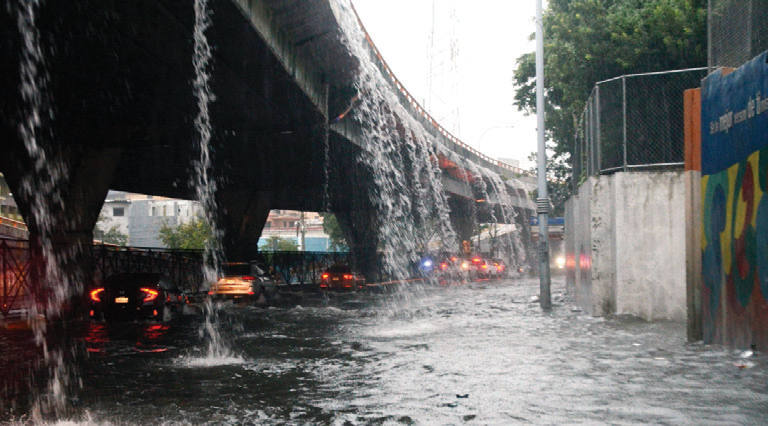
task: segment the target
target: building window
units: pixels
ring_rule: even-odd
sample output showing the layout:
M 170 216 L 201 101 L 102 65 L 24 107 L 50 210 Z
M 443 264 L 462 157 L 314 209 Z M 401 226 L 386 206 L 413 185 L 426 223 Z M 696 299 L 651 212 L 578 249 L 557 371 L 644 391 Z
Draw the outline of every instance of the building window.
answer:
M 165 217 L 167 214 L 167 206 L 163 205 L 162 213 L 162 217 L 163 216 Z
M 113 217 L 120 217 L 124 216 L 124 208 L 122 207 L 116 207 L 114 208 L 113 209 Z

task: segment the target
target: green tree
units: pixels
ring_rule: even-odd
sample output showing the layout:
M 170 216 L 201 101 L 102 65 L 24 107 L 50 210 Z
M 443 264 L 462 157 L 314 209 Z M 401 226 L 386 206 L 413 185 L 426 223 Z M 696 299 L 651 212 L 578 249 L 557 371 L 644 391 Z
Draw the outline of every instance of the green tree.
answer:
M 128 236 L 120 231 L 119 227 L 115 225 L 111 225 L 111 221 L 107 216 L 100 214 L 93 232 L 95 238 L 100 240 L 104 243 L 109 244 L 113 244 L 121 246 L 125 246 L 128 240 Z
M 320 213 L 320 216 L 323 217 L 323 230 L 329 237 L 330 242 L 329 247 L 329 251 L 342 251 L 347 249 L 348 247 L 342 231 L 336 217 L 333 213 Z
M 282 238 L 278 236 L 272 236 L 268 238 L 262 243 L 258 246 L 261 251 L 298 251 L 298 246 L 296 242 L 291 239 Z
M 206 221 L 198 215 L 191 221 L 174 226 L 163 224 L 159 231 L 159 237 L 165 246 L 171 249 L 190 249 L 201 250 L 205 248 L 205 244 L 212 239 L 213 235 L 210 227 Z
M 706 0 L 550 0 L 543 18 L 544 28 L 545 91 L 547 122 L 547 139 L 554 141 L 554 157 L 561 157 L 565 153 L 573 153 L 572 143 L 575 129 L 595 83 L 620 75 L 706 66 Z M 519 109 L 528 113 L 536 113 L 535 52 L 518 57 L 514 78 L 516 87 L 515 102 Z

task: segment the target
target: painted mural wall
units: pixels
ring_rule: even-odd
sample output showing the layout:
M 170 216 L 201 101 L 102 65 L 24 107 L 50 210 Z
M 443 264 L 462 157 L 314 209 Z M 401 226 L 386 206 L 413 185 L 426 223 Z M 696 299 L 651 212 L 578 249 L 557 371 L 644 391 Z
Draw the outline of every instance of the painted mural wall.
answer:
M 768 67 L 764 53 L 732 73 L 715 72 L 704 80 L 702 86 L 702 135 L 701 156 L 702 178 L 702 276 L 701 299 L 703 337 L 705 342 L 723 344 L 734 347 L 748 347 L 753 344 L 760 350 L 768 350 L 768 198 L 765 194 L 768 186 Z

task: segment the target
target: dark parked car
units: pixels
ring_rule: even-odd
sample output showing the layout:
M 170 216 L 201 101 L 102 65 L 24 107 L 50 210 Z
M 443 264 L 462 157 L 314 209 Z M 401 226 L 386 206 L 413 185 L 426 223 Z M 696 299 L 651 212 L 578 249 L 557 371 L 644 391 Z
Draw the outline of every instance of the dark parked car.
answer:
M 328 268 L 321 276 L 320 288 L 324 290 L 355 290 L 362 289 L 365 284 L 365 278 L 353 272 L 350 266 L 342 264 L 335 264 Z
M 169 319 L 175 314 L 180 314 L 187 301 L 185 294 L 179 289 L 171 278 L 157 273 L 121 273 L 109 277 L 104 280 L 101 287 L 90 289 L 89 296 L 91 305 L 90 312 L 91 318 L 110 321 L 148 319 L 163 320 Z

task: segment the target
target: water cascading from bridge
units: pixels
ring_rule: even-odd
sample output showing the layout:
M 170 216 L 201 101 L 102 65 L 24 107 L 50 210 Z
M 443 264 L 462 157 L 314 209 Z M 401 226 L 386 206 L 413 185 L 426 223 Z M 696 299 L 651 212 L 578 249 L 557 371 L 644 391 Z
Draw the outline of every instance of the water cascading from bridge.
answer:
M 212 25 L 211 12 L 207 0 L 195 0 L 194 5 L 195 21 L 193 31 L 194 50 L 192 60 L 194 68 L 193 93 L 197 101 L 198 112 L 194 120 L 194 124 L 197 135 L 198 158 L 193 161 L 194 172 L 191 184 L 195 189 L 197 198 L 203 208 L 203 217 L 212 235 L 205 243 L 203 263 L 205 281 L 210 283 L 217 279 L 224 259 L 222 244 L 223 231 L 219 227 L 216 215 L 217 210 L 216 201 L 217 184 L 213 170 L 213 153 L 211 145 L 212 127 L 209 106 L 216 98 L 210 86 L 210 70 L 212 55 L 212 49 L 204 32 Z M 206 341 L 206 351 L 204 359 L 188 361 L 191 364 L 215 364 L 238 358 L 232 356 L 230 348 L 225 344 L 219 331 L 219 322 L 218 313 L 211 298 L 205 298 L 204 307 L 204 320 L 199 331 L 200 336 Z
M 399 103 L 396 94 L 375 64 L 370 61 L 364 33 L 358 25 L 349 1 L 340 1 L 343 12 L 340 23 L 345 35 L 348 48 L 360 61 L 360 71 L 355 82 L 359 98 L 350 118 L 360 122 L 364 137 L 368 142 L 368 148 L 358 159 L 372 173 L 373 187 L 367 190 L 376 210 L 378 229 L 378 251 L 382 254 L 384 271 L 392 280 L 404 280 L 410 277 L 410 266 L 419 262 L 419 253 L 428 250 L 436 235 L 443 251 L 457 252 L 458 247 L 455 234 L 450 225 L 448 202 L 442 187 L 440 168 L 432 159 L 437 158 L 435 139 L 419 125 Z M 404 131 L 398 131 L 400 122 L 404 124 Z
M 475 176 L 483 177 L 475 181 L 474 192 L 480 194 L 480 198 L 487 201 L 482 204 L 487 209 L 491 220 L 489 224 L 495 227 L 499 224 L 509 225 L 523 223 L 523 227 L 528 222 L 518 217 L 518 213 L 513 207 L 513 203 L 507 190 L 505 181 L 497 174 L 485 167 L 477 165 L 472 162 L 465 162 L 469 171 Z M 500 242 L 496 241 L 496 247 L 491 247 L 491 252 L 496 252 L 495 257 L 507 260 L 512 263 L 508 265 L 516 270 L 527 265 L 528 261 L 520 226 L 515 226 L 501 234 Z M 496 209 L 489 207 L 494 195 L 496 197 L 499 214 L 498 218 L 496 214 Z M 513 180 L 511 186 L 513 190 L 524 188 L 522 184 Z M 528 210 L 534 210 L 533 202 L 525 197 L 524 202 L 528 204 Z M 481 221 L 476 216 L 476 223 Z M 490 193 L 488 186 L 486 182 L 490 183 Z M 494 240 L 498 236 L 492 236 Z
M 501 218 L 494 218 L 494 222 L 514 223 L 515 215 L 504 183 L 498 174 L 457 155 L 449 149 L 402 105 L 398 94 L 376 64 L 372 62 L 367 39 L 348 0 L 341 0 L 339 4 L 343 13 L 340 22 L 349 50 L 360 60 L 360 71 L 355 82 L 359 98 L 350 118 L 358 120 L 368 147 L 359 159 L 373 174 L 374 187 L 368 189 L 377 211 L 379 250 L 383 255 L 385 271 L 394 279 L 402 280 L 409 276 L 410 266 L 419 261 L 419 252 L 440 251 L 459 253 L 456 232 L 451 228 L 447 198 L 441 182 L 442 172 L 436 159 L 439 153 L 448 156 L 473 174 L 474 180 L 483 186 L 479 189 L 488 196 L 484 181 L 491 182 L 492 190 L 500 204 Z M 516 264 L 525 262 L 525 254 L 518 230 L 506 233 L 508 256 Z
M 29 288 L 31 297 L 28 315 L 28 322 L 42 351 L 47 380 L 44 390 L 35 395 L 30 412 L 31 420 L 39 424 L 45 417 L 61 417 L 67 413 L 67 394 L 78 384 L 76 371 L 65 362 L 65 348 L 60 345 L 51 343 L 53 333 L 49 331 L 49 321 L 56 320 L 67 313 L 62 310 L 71 297 L 81 291 L 82 282 L 69 275 L 73 269 L 67 270 L 68 265 L 74 261 L 79 249 L 74 243 L 68 247 L 56 242 L 56 232 L 65 226 L 56 219 L 66 209 L 62 189 L 69 177 L 67 165 L 61 160 L 57 160 L 51 151 L 54 137 L 52 127 L 54 109 L 48 92 L 49 76 L 46 63 L 46 56 L 36 22 L 41 2 L 34 0 L 25 0 L 15 4 L 18 30 L 22 39 L 19 65 L 20 87 L 23 103 L 18 130 L 32 164 L 32 170 L 22 178 L 20 187 L 24 198 L 30 201 L 28 223 L 34 224 L 35 237 L 31 237 L 30 248 L 31 270 L 28 275 Z M 30 378 L 30 387 L 36 388 L 35 378 Z

